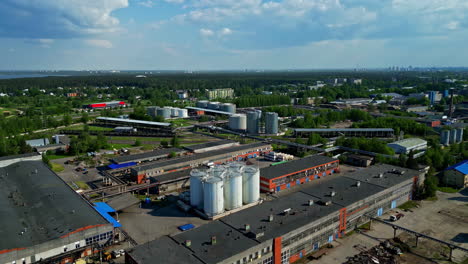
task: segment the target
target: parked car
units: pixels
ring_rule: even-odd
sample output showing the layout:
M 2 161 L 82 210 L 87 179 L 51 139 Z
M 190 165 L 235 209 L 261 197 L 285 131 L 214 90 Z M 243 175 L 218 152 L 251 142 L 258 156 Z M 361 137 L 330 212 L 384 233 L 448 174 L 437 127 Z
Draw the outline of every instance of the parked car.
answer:
M 405 216 L 403 215 L 405 214 L 399 213 L 395 215 L 391 215 L 390 218 L 391 221 L 396 221 Z

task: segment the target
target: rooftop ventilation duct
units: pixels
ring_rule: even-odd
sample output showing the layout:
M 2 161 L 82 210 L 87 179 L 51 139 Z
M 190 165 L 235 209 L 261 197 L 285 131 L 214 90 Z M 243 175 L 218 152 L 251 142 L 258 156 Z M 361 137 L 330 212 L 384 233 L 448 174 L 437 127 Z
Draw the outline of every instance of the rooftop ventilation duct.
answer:
M 309 200 L 308 203 L 309 206 L 312 206 L 314 204 L 314 200 Z
M 244 227 L 245 231 L 249 231 L 250 229 L 250 225 L 249 224 L 245 224 Z
M 291 208 L 288 208 L 283 211 L 283 215 L 287 215 L 291 210 Z
M 216 245 L 217 241 L 216 236 L 212 236 L 211 239 L 211 245 Z
M 185 244 L 187 247 L 191 247 L 191 240 L 187 240 L 186 239 Z
M 362 182 L 358 181 L 356 183 L 356 187 L 360 187 L 361 183 Z
M 274 216 L 273 218 L 273 214 L 270 214 L 268 218 L 269 223 L 270 222 L 273 222 Z
M 333 197 L 337 194 L 336 193 L 335 191 L 331 191 L 330 194 L 331 197 Z

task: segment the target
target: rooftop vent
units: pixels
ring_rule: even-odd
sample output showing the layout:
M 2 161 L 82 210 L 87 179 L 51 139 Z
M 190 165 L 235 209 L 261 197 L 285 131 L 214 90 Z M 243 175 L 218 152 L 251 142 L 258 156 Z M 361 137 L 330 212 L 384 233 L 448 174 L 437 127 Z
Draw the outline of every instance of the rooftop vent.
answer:
M 287 215 L 291 210 L 291 208 L 288 208 L 283 211 L 283 215 Z
M 358 181 L 356 183 L 356 187 L 360 187 L 361 183 L 362 182 Z
M 383 178 L 383 173 L 379 173 L 377 177 L 379 178 Z
M 331 200 L 324 200 L 326 201 L 323 200 L 319 202 L 322 203 L 320 204 L 327 206 L 328 206 L 332 204 Z
M 269 223 L 270 222 L 273 222 L 274 216 L 273 218 L 273 214 L 270 214 L 268 218 Z
M 185 242 L 185 246 L 190 247 L 191 247 L 191 240 L 186 240 Z
M 331 191 L 330 194 L 331 197 L 333 197 L 337 194 L 336 193 L 335 191 Z
M 312 206 L 314 204 L 314 200 L 309 200 L 308 203 L 309 206 Z
M 244 227 L 245 231 L 249 231 L 250 229 L 250 225 L 249 224 L 245 224 Z

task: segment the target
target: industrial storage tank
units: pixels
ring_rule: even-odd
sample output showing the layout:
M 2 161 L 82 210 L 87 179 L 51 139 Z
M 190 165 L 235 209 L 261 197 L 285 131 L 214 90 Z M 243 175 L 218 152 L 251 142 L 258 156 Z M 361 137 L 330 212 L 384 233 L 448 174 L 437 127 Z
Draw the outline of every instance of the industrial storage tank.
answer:
M 243 202 L 242 189 L 243 182 L 242 171 L 240 170 L 242 167 L 237 168 L 235 167 L 229 167 L 229 172 L 226 177 L 224 181 L 224 205 L 225 209 L 230 210 L 235 209 L 241 207 Z
M 243 130 L 245 131 L 247 127 L 247 119 L 246 115 L 242 114 L 234 114 L 236 115 L 231 115 L 229 118 L 229 128 L 233 130 Z
M 147 114 L 152 117 L 158 116 L 157 115 L 157 109 L 160 107 L 155 106 L 151 106 L 147 108 Z
M 188 117 L 188 110 L 186 109 L 178 109 L 178 117 L 180 118 L 184 118 Z
M 204 194 L 203 181 L 207 178 L 207 174 L 203 171 L 195 169 L 191 171 L 190 176 L 190 204 L 195 207 L 201 209 L 203 208 L 203 200 Z
M 208 105 L 208 109 L 218 110 L 219 108 L 219 104 L 221 103 L 217 102 L 209 102 Z
M 222 103 L 224 104 L 220 104 L 219 109 L 221 111 L 232 113 L 236 113 L 236 105 L 231 103 Z
M 171 116 L 173 117 L 177 117 L 178 116 L 178 112 L 179 108 L 177 108 L 173 107 L 172 109 L 171 107 Z
M 445 130 L 441 131 L 440 143 L 446 146 L 448 146 L 450 143 L 450 131 L 448 130 Z
M 265 133 L 268 134 L 277 134 L 278 132 L 278 114 L 274 112 L 267 112 L 265 116 Z
M 221 213 L 224 212 L 224 204 L 223 183 L 223 179 L 219 177 L 210 177 L 204 181 L 203 188 L 204 188 L 203 205 L 204 211 L 207 216 L 212 217 Z
M 219 165 L 212 168 L 211 168 L 209 172 L 210 176 L 214 177 L 218 177 L 222 179 L 224 179 L 227 173 L 226 166 L 220 165 Z
M 260 172 L 256 167 L 250 166 L 248 166 L 244 167 L 242 178 L 243 177 L 242 181 L 243 203 L 246 204 L 252 203 L 258 201 L 260 197 Z
M 452 144 L 456 143 L 457 134 L 457 130 L 456 129 L 452 129 L 451 131 L 450 129 L 450 144 Z
M 455 141 L 458 143 L 462 142 L 463 140 L 463 129 L 461 128 L 457 128 L 459 129 L 455 129 L 457 130 L 456 137 Z
M 200 100 L 202 101 L 198 101 L 196 104 L 196 107 L 201 108 L 207 108 L 209 102 L 205 100 Z
M 167 108 L 157 108 L 156 110 L 157 116 L 161 116 L 166 119 L 166 118 L 170 118 L 171 116 L 171 109 Z
M 247 132 L 250 134 L 257 134 L 259 133 L 260 121 L 258 112 L 254 111 L 247 113 Z

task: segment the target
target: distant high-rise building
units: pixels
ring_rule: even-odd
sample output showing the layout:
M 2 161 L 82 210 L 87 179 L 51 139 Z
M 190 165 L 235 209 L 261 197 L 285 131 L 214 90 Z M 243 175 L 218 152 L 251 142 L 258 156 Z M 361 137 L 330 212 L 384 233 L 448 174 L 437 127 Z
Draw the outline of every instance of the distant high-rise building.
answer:
M 234 96 L 234 90 L 231 88 L 225 88 L 221 89 L 207 90 L 207 96 L 210 100 L 218 98 L 222 99 L 227 98 L 233 98 Z

